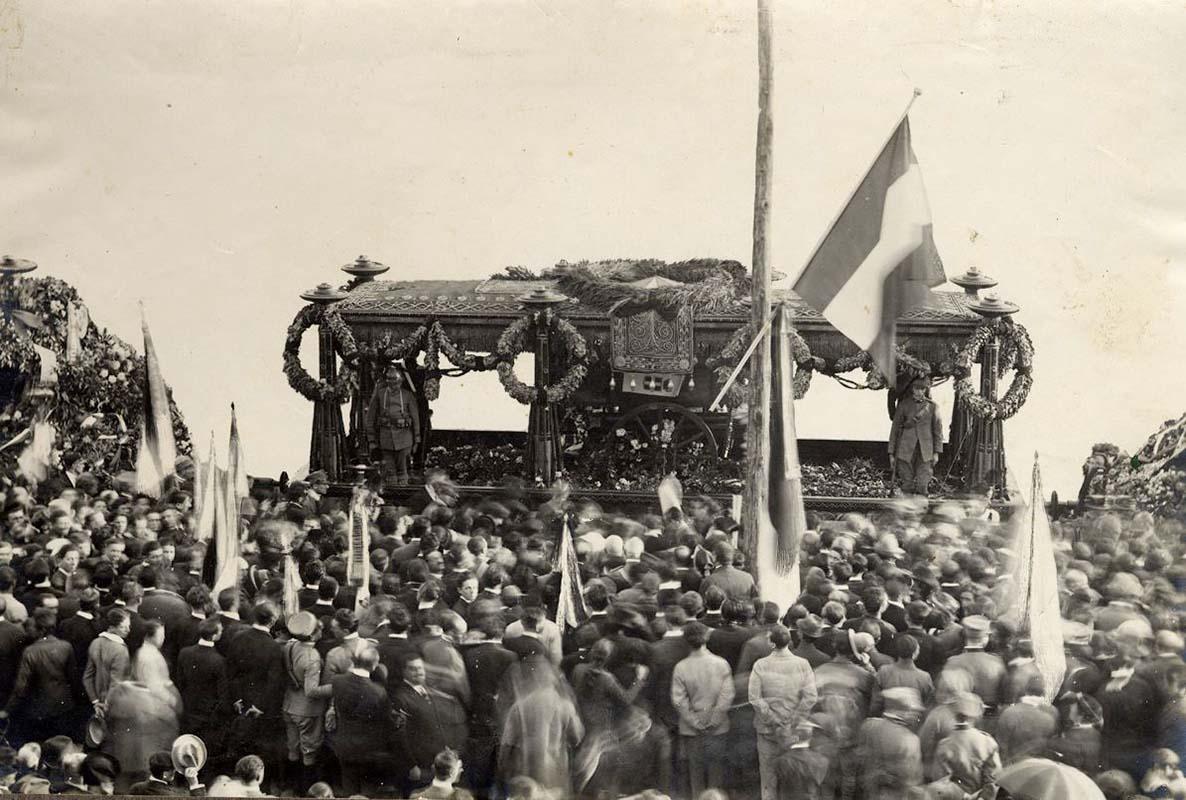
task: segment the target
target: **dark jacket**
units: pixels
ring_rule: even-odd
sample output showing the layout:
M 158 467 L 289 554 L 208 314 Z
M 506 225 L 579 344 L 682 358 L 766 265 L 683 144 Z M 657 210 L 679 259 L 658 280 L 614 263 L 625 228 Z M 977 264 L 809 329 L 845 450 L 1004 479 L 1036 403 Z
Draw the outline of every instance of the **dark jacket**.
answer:
M 17 676 L 18 669 L 27 638 L 25 631 L 21 626 L 9 622 L 0 618 L 0 708 L 7 703 Z
M 337 718 L 337 726 L 333 741 L 333 750 L 340 760 L 346 762 L 369 761 L 390 752 L 390 743 L 393 737 L 392 715 L 387 693 L 383 686 L 369 678 L 348 673 L 336 677 L 331 681 L 333 704 Z
M 226 662 L 229 697 L 232 704 L 241 699 L 244 712 L 253 705 L 263 712 L 265 717 L 279 718 L 287 680 L 281 645 L 273 639 L 271 635 L 255 628 L 249 628 L 236 636 L 227 648 Z
M 86 704 L 81 677 L 72 646 L 51 634 L 29 645 L 22 654 L 15 683 L 6 708 L 11 713 L 19 709 L 28 719 L 45 720 L 70 712 L 77 704 Z
M 194 644 L 180 650 L 174 676 L 174 682 L 181 696 L 184 710 L 183 717 L 183 731 L 194 733 L 228 711 L 231 705 L 225 658 L 213 647 Z
M 499 696 L 499 688 L 508 667 L 517 660 L 517 656 L 498 642 L 480 642 L 462 646 L 461 652 L 469 678 L 471 697 L 469 720 L 471 733 L 476 736 L 480 734 L 498 736 L 501 730 L 500 702 L 510 700 Z
M 86 665 L 87 652 L 90 644 L 104 628 L 97 618 L 87 619 L 76 614 L 64 620 L 59 625 L 59 636 L 73 647 L 77 664 Z
M 431 770 L 436 754 L 447 748 L 460 752 L 465 745 L 468 735 L 464 709 L 451 696 L 425 688 L 423 696 L 408 684 L 404 682 L 398 686 L 392 699 L 393 708 L 407 715 L 407 722 L 399 732 L 398 739 L 401 751 L 409 765 Z

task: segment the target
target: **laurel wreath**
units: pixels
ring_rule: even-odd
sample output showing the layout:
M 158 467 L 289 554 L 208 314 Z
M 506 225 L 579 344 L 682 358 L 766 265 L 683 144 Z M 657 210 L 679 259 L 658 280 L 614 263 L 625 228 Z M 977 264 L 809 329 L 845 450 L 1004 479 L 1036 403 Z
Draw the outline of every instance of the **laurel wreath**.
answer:
M 352 365 L 357 357 L 358 349 L 353 334 L 337 313 L 322 305 L 310 304 L 300 310 L 288 328 L 283 354 L 283 371 L 291 388 L 310 401 L 326 401 L 341 404 L 350 400 L 357 388 L 357 374 Z M 334 336 L 336 348 L 343 356 L 343 367 L 333 383 L 315 378 L 306 371 L 300 361 L 301 344 L 305 331 L 316 325 L 326 325 Z
M 959 352 L 955 364 L 957 376 L 955 387 L 956 394 L 965 409 L 978 418 L 988 420 L 1003 420 L 1014 416 L 1025 403 L 1033 384 L 1032 370 L 1035 351 L 1031 338 L 1024 327 L 1005 316 L 983 323 L 974 330 Z M 1002 353 L 1008 354 L 1008 365 L 1015 369 L 1014 377 L 1006 393 L 1000 400 L 991 401 L 976 392 L 971 380 L 972 365 L 982 348 L 995 338 L 1000 337 Z
M 737 330 L 718 354 L 707 359 L 707 364 L 712 369 L 718 388 L 727 381 L 736 364 L 753 338 L 755 329 L 752 323 Z M 814 371 L 823 365 L 822 359 L 813 356 L 807 343 L 797 331 L 792 328 L 790 338 L 792 359 L 796 365 L 792 382 L 795 399 L 802 399 L 809 390 Z M 725 404 L 734 409 L 747 402 L 750 395 L 750 382 L 745 376 L 739 378 L 730 387 L 725 396 Z
M 529 334 L 534 325 L 532 316 L 525 316 L 514 321 L 501 333 L 494 352 L 500 358 L 496 368 L 501 383 L 507 394 L 521 404 L 528 405 L 538 400 L 550 403 L 562 403 L 573 395 L 583 382 L 587 374 L 586 364 L 588 353 L 587 343 L 576 327 L 559 316 L 553 319 L 554 332 L 559 335 L 570 363 L 566 372 L 558 381 L 543 388 L 527 384 L 518 379 L 513 370 L 514 359 L 521 353 L 529 350 Z

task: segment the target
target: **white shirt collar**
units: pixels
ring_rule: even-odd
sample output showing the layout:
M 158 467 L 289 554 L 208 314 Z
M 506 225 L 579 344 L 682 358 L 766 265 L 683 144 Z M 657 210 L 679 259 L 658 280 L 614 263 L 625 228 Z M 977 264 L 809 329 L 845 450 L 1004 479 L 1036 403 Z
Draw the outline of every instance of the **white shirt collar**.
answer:
M 100 637 L 105 638 L 116 643 L 127 646 L 125 640 L 118 635 L 109 631 L 104 631 L 99 634 Z
M 75 615 L 83 619 L 89 620 L 93 620 L 94 616 L 89 611 L 78 610 Z
M 349 669 L 349 673 L 361 677 L 370 679 L 370 675 L 365 669 L 353 667 Z
M 220 615 L 236 621 L 240 621 L 240 615 L 235 611 L 221 611 Z
M 207 640 L 203 639 L 199 639 L 198 643 L 197 641 L 198 646 L 205 647 L 214 648 L 214 642 Z
M 264 626 L 257 624 L 252 624 L 250 628 L 266 633 L 270 636 L 271 634 L 271 630 Z
M 192 618 L 204 621 L 207 618 L 203 614 L 196 612 L 191 612 L 191 616 Z

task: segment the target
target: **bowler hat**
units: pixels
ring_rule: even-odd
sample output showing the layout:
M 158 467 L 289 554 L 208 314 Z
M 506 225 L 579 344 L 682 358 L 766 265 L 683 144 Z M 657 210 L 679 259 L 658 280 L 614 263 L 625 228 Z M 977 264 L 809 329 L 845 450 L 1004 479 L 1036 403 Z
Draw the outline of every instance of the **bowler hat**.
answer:
M 802 636 L 810 638 L 818 638 L 822 636 L 824 631 L 824 625 L 822 619 L 817 615 L 813 613 L 809 613 L 808 615 L 796 621 L 796 627 L 798 631 Z

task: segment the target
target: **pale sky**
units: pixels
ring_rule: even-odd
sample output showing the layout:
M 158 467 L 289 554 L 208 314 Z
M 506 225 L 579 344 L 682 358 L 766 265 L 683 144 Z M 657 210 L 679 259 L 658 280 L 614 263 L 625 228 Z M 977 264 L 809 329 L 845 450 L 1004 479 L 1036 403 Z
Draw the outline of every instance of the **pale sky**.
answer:
M 346 278 L 337 268 L 362 253 L 390 265 L 393 278 L 480 278 L 513 263 L 539 269 L 562 259 L 722 257 L 750 263 L 756 96 L 756 16 L 753 2 L 262 2 L 258 0 L 10 0 L 0 6 L 2 249 L 78 287 L 98 322 L 138 345 L 137 299 L 145 300 L 161 362 L 202 453 L 212 428 L 223 451 L 229 402 L 236 401 L 251 473 L 271 476 L 306 463 L 312 407 L 289 389 L 279 369 L 284 332 L 306 288 Z M 1177 2 L 800 1 L 776 3 L 776 189 L 772 243 L 774 268 L 795 275 L 918 86 L 924 92 L 911 113 L 914 146 L 930 196 L 936 241 L 951 276 L 974 264 L 998 278 L 1037 343 L 1036 382 L 1029 404 L 1004 428 L 1011 461 L 1025 471 L 1035 449 L 1041 454 L 1047 488 L 1073 495 L 1092 442 L 1109 440 L 1133 450 L 1164 420 L 1182 414 L 1186 383 L 1180 356 L 1186 308 L 1186 107 L 1186 14 Z M 884 397 L 848 391 L 819 377 L 797 411 L 801 436 L 828 438 L 885 438 Z M 443 386 L 437 425 L 523 426 L 526 415 L 486 376 Z

